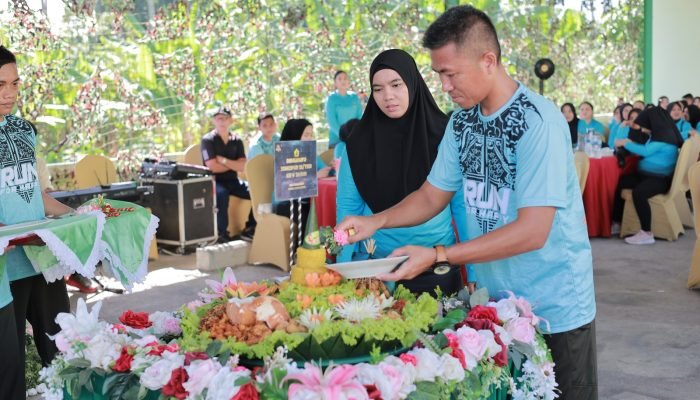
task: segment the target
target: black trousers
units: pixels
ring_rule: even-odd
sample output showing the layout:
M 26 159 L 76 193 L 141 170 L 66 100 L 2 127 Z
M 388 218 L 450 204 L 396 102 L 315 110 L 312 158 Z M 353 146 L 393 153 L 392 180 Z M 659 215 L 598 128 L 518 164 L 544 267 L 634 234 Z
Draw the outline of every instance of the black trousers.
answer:
M 633 202 L 640 221 L 641 229 L 645 231 L 651 231 L 651 209 L 648 199 L 656 195 L 666 193 L 669 189 L 671 184 L 672 176 L 665 177 L 646 175 L 637 171 L 635 174 L 621 176 L 616 189 L 614 200 L 612 217 L 614 222 L 621 222 L 624 209 L 624 201 L 621 197 L 621 191 L 624 189 L 632 189 Z
M 4 307 L 0 308 L 0 354 L 3 358 L 0 362 L 0 399 L 15 400 L 25 400 L 24 357 L 20 355 L 15 320 L 15 314 L 12 302 Z
M 597 375 L 597 363 L 595 327 L 595 320 L 590 323 L 569 331 L 555 334 L 544 335 L 547 346 L 550 348 L 553 360 L 555 364 L 554 370 L 558 388 L 561 392 L 559 400 L 598 400 Z
M 243 181 L 237 180 L 223 181 L 216 181 L 217 217 L 217 224 L 218 234 L 221 238 L 227 236 L 228 220 L 228 214 L 229 196 L 232 195 L 242 199 L 250 200 L 250 194 L 247 186 Z M 256 225 L 251 208 L 245 227 L 248 229 L 253 229 Z
M 15 327 L 17 338 L 19 354 L 21 361 L 20 371 L 22 378 L 22 386 L 24 390 L 25 358 L 25 340 L 26 320 L 31 324 L 38 353 L 44 365 L 49 365 L 58 351 L 55 344 L 47 335 L 54 335 L 60 331 L 60 327 L 56 324 L 55 319 L 60 312 L 70 313 L 70 306 L 65 283 L 63 279 L 48 284 L 42 275 L 36 275 L 11 282 L 10 286 L 13 298 L 15 321 Z

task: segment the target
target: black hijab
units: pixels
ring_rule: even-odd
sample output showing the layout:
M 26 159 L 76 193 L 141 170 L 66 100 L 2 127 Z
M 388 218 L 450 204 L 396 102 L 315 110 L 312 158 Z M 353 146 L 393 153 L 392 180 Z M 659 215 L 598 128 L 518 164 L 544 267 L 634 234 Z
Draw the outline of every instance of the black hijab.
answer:
M 700 108 L 697 106 L 691 104 L 687 107 L 688 113 L 688 121 L 693 129 L 697 129 L 696 130 L 700 129 L 699 125 L 698 127 L 698 122 L 700 122 Z
M 683 144 L 683 139 L 675 123 L 668 112 L 662 108 L 657 106 L 652 106 L 642 111 L 636 118 L 635 123 L 642 127 L 650 130 L 651 140 L 659 142 L 663 142 L 675 145 L 679 147 Z
M 628 134 L 628 138 L 633 142 L 641 144 L 645 144 L 649 139 L 649 135 L 641 131 L 641 129 L 636 129 L 631 126 L 630 125 Z M 635 119 L 639 115 L 641 111 L 633 108 L 630 113 L 628 120 L 632 119 L 632 123 L 635 120 L 631 118 L 631 114 L 635 112 Z
M 286 123 L 282 131 L 280 139 L 282 141 L 288 141 L 301 140 L 303 133 L 304 129 L 308 126 L 312 125 L 308 120 L 304 119 L 289 119 Z
M 576 109 L 572 103 L 564 103 L 559 110 L 563 111 L 564 107 L 568 106 L 573 112 L 573 120 L 568 122 L 571 138 L 572 144 L 576 144 L 578 139 L 578 127 L 579 119 L 577 116 Z
M 407 87 L 409 94 L 409 105 L 405 115 L 396 119 L 390 118 L 383 113 L 371 96 L 361 119 L 354 128 L 347 142 L 347 154 L 354 181 L 360 194 L 373 213 L 378 213 L 396 204 L 421 186 L 425 181 L 438 152 L 438 146 L 444 134 L 448 118 L 437 106 L 412 57 L 403 50 L 393 49 L 380 53 L 374 60 L 370 68 L 370 86 L 376 72 L 385 69 L 394 70 L 400 75 Z
M 339 137 L 342 142 L 347 142 L 347 141 L 351 134 L 353 130 L 359 122 L 360 120 L 356 118 L 353 118 L 349 120 L 339 128 Z

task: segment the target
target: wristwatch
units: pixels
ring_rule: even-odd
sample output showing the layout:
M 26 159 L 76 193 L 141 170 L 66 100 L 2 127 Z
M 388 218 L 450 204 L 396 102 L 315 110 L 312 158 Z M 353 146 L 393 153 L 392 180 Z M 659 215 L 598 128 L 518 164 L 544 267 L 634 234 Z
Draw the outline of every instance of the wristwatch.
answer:
M 437 275 L 444 275 L 450 271 L 451 266 L 447 259 L 444 245 L 436 245 L 434 247 L 436 251 L 436 258 L 435 263 L 433 267 L 433 272 Z

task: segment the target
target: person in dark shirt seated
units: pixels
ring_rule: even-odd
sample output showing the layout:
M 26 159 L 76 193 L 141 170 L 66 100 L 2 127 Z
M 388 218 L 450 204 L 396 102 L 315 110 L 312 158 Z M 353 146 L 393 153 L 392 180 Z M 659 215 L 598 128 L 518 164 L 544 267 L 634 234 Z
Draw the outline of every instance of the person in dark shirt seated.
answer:
M 615 144 L 616 147 L 622 147 L 631 153 L 642 157 L 636 173 L 622 176 L 619 181 L 614 199 L 612 233 L 617 234 L 620 230 L 620 224 L 624 208 L 624 203 L 621 197 L 621 190 L 626 189 L 632 189 L 633 202 L 640 221 L 641 229 L 638 233 L 624 240 L 629 244 L 641 245 L 646 244 L 653 244 L 655 240 L 651 230 L 651 210 L 648 200 L 653 196 L 667 192 L 670 187 L 678 155 L 678 148 L 684 143 L 681 135 L 668 112 L 660 107 L 654 106 L 639 113 L 630 128 L 637 129 L 650 134 L 650 139 L 644 144 L 635 143 L 628 138 L 618 139 Z
M 242 140 L 235 135 L 231 133 L 229 129 L 233 122 L 232 113 L 228 108 L 220 107 L 213 115 L 214 130 L 206 134 L 201 141 L 202 156 L 204 163 L 213 173 L 216 185 L 218 242 L 223 243 L 232 240 L 227 234 L 229 196 L 233 195 L 242 199 L 250 199 L 247 184 L 238 178 L 238 173 L 243 172 L 247 160 Z M 244 230 L 241 234 L 241 239 L 252 240 L 255 227 L 255 222 L 251 211 Z

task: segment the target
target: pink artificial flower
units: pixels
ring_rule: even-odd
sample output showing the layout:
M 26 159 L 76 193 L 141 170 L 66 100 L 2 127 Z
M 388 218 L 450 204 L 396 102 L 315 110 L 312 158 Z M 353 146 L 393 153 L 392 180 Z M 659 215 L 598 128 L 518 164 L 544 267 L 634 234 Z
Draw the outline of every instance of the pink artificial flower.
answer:
M 234 273 L 232 269 L 227 267 L 224 272 L 222 279 L 220 282 L 213 280 L 205 280 L 210 289 L 211 289 L 212 293 L 200 292 L 200 297 L 206 300 L 210 301 L 224 296 L 226 288 L 230 285 L 234 285 L 238 283 Z
M 535 331 L 534 327 L 530 318 L 522 317 L 518 317 L 507 322 L 504 327 L 506 331 L 510 334 L 513 339 L 523 343 L 530 344 L 534 343 L 535 335 Z
M 334 230 L 334 241 L 339 245 L 344 246 L 349 244 L 349 236 L 347 231 L 343 230 Z
M 322 398 L 326 400 L 362 400 L 369 399 L 367 391 L 364 386 L 355 379 L 357 371 L 355 366 L 349 365 L 342 365 L 335 367 L 331 366 L 326 369 L 325 373 L 318 366 L 305 362 L 304 369 L 296 373 L 289 374 L 284 381 L 290 380 L 299 381 L 290 385 L 288 395 L 290 400 L 313 398 Z
M 414 366 L 418 365 L 417 364 L 417 360 L 415 356 L 407 353 L 404 353 L 399 356 L 399 359 L 405 364 L 411 364 Z
M 455 332 L 459 345 L 459 347 L 463 354 L 465 363 L 466 363 L 465 369 L 471 371 L 484 356 L 486 349 L 486 344 L 481 336 L 476 330 L 466 326 L 463 326 Z

